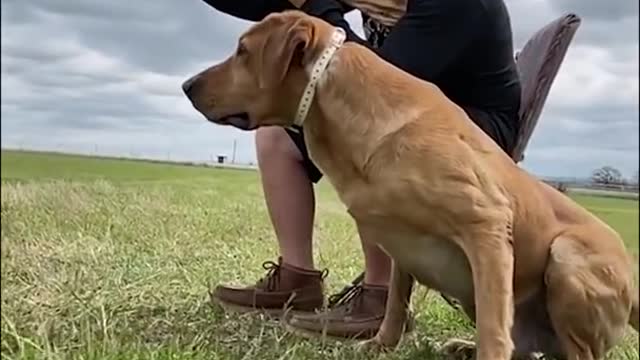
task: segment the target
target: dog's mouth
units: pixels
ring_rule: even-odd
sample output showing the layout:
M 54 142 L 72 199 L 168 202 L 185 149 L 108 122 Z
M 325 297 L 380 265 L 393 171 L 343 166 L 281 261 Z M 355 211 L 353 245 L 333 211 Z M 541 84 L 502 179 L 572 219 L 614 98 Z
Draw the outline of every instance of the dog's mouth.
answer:
M 251 120 L 248 113 L 236 113 L 217 118 L 207 117 L 209 121 L 217 124 L 226 125 L 230 125 L 241 130 L 246 131 L 250 131 L 255 129 L 258 127 Z

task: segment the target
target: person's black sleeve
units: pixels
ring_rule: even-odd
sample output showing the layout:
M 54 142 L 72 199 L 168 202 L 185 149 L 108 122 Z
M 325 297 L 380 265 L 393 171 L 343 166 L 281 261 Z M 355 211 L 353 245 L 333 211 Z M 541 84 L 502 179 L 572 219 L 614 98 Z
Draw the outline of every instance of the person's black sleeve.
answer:
M 347 41 L 353 41 L 365 46 L 369 46 L 365 40 L 361 38 L 351 29 L 349 24 L 344 17 L 344 13 L 351 9 L 346 7 L 338 1 L 334 0 L 307 0 L 300 9 L 301 10 L 308 14 L 322 19 L 335 26 L 340 27 L 345 30 Z
M 249 1 L 245 0 L 202 0 L 206 3 L 217 10 L 222 12 L 245 20 L 254 21 L 260 21 L 269 14 L 295 8 L 288 0 L 253 0 Z
M 202 0 L 207 4 L 217 10 L 232 16 L 251 21 L 259 21 L 271 13 L 295 9 L 295 7 L 287 0 Z M 341 2 L 338 2 L 338 7 L 342 14 L 352 11 L 355 8 Z M 334 2 L 331 0 L 327 2 Z

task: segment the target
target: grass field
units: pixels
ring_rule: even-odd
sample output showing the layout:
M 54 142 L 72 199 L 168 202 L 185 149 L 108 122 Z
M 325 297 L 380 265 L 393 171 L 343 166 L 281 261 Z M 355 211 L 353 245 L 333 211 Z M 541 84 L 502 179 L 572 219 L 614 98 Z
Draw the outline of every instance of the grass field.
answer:
M 263 275 L 261 262 L 277 258 L 276 245 L 263 202 L 257 172 L 251 171 L 227 170 L 34 153 L 3 152 L 1 173 L 2 287 L 2 359 L 9 359 L 299 359 L 367 359 L 372 355 L 354 351 L 353 343 L 302 339 L 284 332 L 278 324 L 255 315 L 230 316 L 208 303 L 207 288 L 219 282 L 248 283 Z M 338 290 L 362 270 L 362 259 L 355 228 L 327 183 L 320 183 L 315 236 L 317 265 L 331 269 L 327 284 L 330 291 Z M 381 355 L 380 359 L 438 359 L 432 349 L 449 336 L 470 337 L 472 333 L 468 322 L 436 297 L 419 288 L 413 297 L 417 315 L 417 331 L 405 339 L 397 352 Z M 620 232 L 634 253 L 638 255 L 638 201 L 577 196 L 579 202 L 600 216 Z M 631 334 L 609 359 L 638 359 L 638 334 Z

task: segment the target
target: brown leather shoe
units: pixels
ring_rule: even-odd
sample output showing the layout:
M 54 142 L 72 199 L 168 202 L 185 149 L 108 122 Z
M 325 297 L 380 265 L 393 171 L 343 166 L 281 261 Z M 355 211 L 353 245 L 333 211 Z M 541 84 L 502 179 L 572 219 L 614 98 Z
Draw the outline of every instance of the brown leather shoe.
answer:
M 217 303 L 227 310 L 241 313 L 259 310 L 274 316 L 280 316 L 285 313 L 312 312 L 321 308 L 324 302 L 323 289 L 323 282 L 326 272 L 302 269 L 286 264 L 279 258 L 277 263 L 269 261 L 262 265 L 268 273 L 254 285 L 240 288 L 218 285 L 210 295 L 212 301 Z
M 303 314 L 292 316 L 286 326 L 293 332 L 308 336 L 322 336 L 358 339 L 368 339 L 375 336 L 381 324 L 384 317 L 387 294 L 387 287 L 375 286 L 354 283 L 329 299 L 329 308 L 326 312 L 310 315 Z M 410 317 L 407 324 L 407 331 L 412 331 L 414 318 Z

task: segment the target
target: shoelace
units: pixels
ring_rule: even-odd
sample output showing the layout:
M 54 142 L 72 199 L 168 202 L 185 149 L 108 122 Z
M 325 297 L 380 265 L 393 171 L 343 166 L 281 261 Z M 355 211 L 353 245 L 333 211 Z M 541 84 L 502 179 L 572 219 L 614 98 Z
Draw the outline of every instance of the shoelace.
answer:
M 353 284 L 346 287 L 338 293 L 333 295 L 329 297 L 328 302 L 328 307 L 331 308 L 346 306 L 347 311 L 350 311 L 353 307 L 356 301 L 362 299 L 361 295 L 364 289 L 361 284 Z
M 364 272 L 351 282 L 351 284 L 342 289 L 340 292 L 329 297 L 328 302 L 328 306 L 331 308 L 336 306 L 343 305 L 354 297 L 356 295 L 351 295 L 348 294 L 353 291 L 355 287 L 362 287 L 362 282 L 364 278 Z M 457 310 L 461 310 L 461 307 L 458 301 L 444 294 L 440 293 L 440 296 L 452 307 Z M 346 299 L 343 300 L 342 298 L 347 296 L 349 295 Z M 358 291 L 361 292 L 362 288 Z
M 281 264 L 271 261 L 267 261 L 262 264 L 262 266 L 267 272 L 264 277 L 260 278 L 258 281 L 258 286 L 263 286 L 268 291 L 273 291 L 277 289 L 279 284 L 280 276 Z M 324 269 L 321 273 L 320 277 L 323 281 L 329 273 L 329 269 Z
M 267 272 L 265 276 L 261 278 L 258 282 L 259 285 L 266 285 L 265 288 L 268 291 L 272 291 L 276 289 L 279 281 L 279 276 L 281 267 L 279 264 L 272 261 L 267 261 L 262 264 L 262 266 Z

